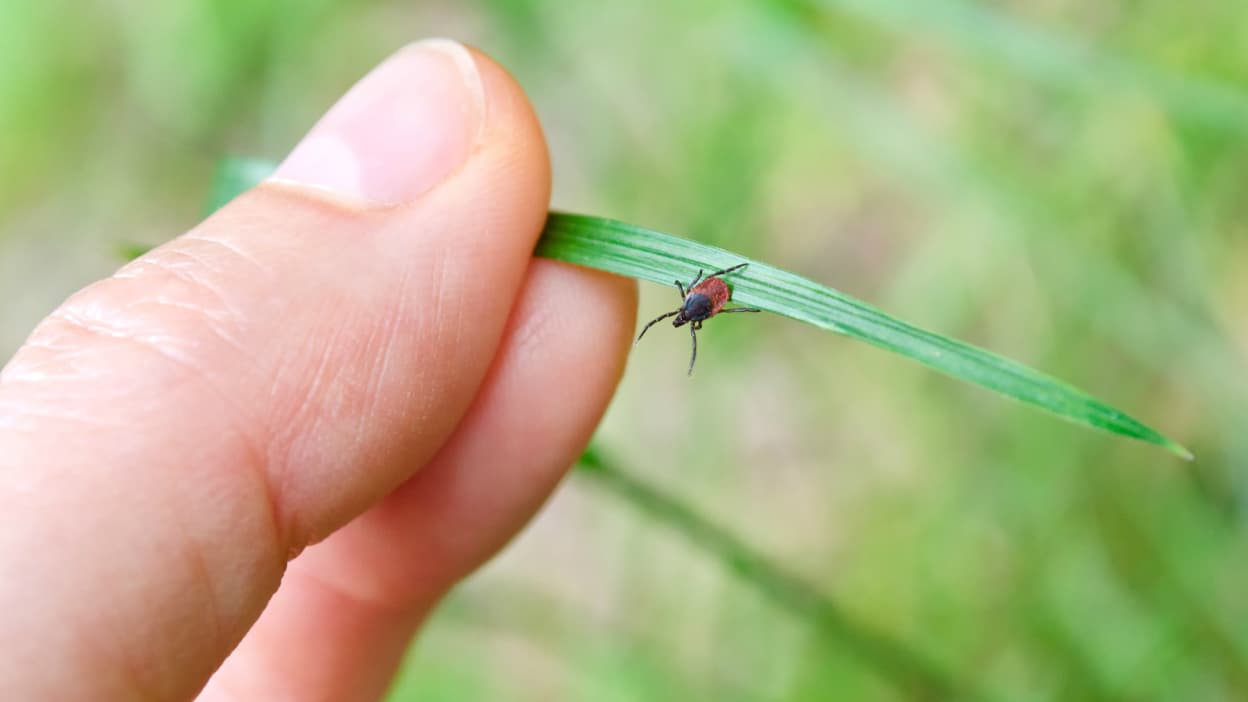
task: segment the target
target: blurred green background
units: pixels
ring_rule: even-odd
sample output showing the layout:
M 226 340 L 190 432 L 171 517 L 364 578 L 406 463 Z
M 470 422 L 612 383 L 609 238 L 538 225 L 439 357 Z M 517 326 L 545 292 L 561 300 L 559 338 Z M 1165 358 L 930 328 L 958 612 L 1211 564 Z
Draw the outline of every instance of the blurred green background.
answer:
M 637 352 L 596 442 L 612 464 L 676 505 L 675 512 L 590 474 L 577 474 L 510 549 L 451 596 L 420 638 L 392 698 L 418 700 L 892 700 L 979 697 L 1018 700 L 1248 700 L 1248 389 L 1244 360 L 1248 345 L 1248 15 L 1240 3 L 1160 0 L 765 0 L 369 2 L 225 0 L 163 3 L 0 2 L 0 350 L 6 359 L 36 322 L 74 289 L 117 268 L 118 241 L 160 242 L 194 224 L 223 153 L 279 158 L 349 84 L 400 44 L 429 35 L 453 36 L 482 47 L 513 71 L 535 101 L 554 153 L 555 205 L 697 238 L 823 281 L 922 326 L 1000 351 L 1087 389 L 1191 447 L 1198 460 L 1185 465 L 1158 449 L 1074 427 L 881 352 L 774 316 L 729 317 L 706 326 L 697 375 L 686 380 L 687 335 L 659 330 Z M 645 286 L 642 317 L 671 309 L 674 291 Z M 687 515 L 699 514 L 723 533 L 709 538 Z M 724 533 L 741 542 L 728 550 L 714 546 Z

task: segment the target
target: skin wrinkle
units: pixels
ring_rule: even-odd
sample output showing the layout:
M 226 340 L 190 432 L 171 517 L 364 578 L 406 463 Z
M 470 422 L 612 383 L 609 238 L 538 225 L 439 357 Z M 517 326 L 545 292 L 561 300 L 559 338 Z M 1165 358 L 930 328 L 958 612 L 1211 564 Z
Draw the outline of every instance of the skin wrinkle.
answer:
M 225 609 L 221 602 L 221 577 L 212 577 L 213 569 L 209 566 L 202 541 L 195 537 L 195 532 L 187 527 L 186 516 L 177 516 L 172 520 L 187 547 L 185 558 L 191 571 L 191 581 L 200 583 L 201 601 L 205 602 L 207 613 L 207 638 L 212 648 L 225 648 L 225 632 L 226 622 Z M 196 631 L 196 636 L 205 635 L 205 632 Z
M 127 311 L 132 309 L 137 310 L 141 314 L 146 306 L 151 305 L 158 309 L 174 310 L 181 313 L 189 312 L 212 322 L 203 327 L 239 357 L 250 360 L 255 357 L 246 351 L 245 345 L 238 339 L 231 336 L 227 331 L 228 326 L 225 319 L 209 310 L 196 305 L 177 302 L 163 295 L 157 295 L 144 300 L 135 301 L 126 306 Z M 180 335 L 175 334 L 165 338 L 171 341 L 177 340 Z
M 376 365 L 375 370 L 368 375 L 367 389 L 368 403 L 362 415 L 366 420 L 379 414 L 379 404 L 383 388 L 391 369 L 394 354 L 399 342 L 398 337 L 402 330 L 403 322 L 408 316 L 408 294 L 411 287 L 411 272 L 404 270 L 396 286 L 397 291 L 393 308 L 389 313 L 382 316 L 375 328 L 374 333 L 380 337 L 380 361 Z
M 66 329 L 59 334 L 53 334 L 58 329 L 46 327 L 46 322 L 23 346 L 21 352 L 14 356 L 0 374 L 0 386 L 19 383 L 31 383 L 41 390 L 47 383 L 98 379 L 105 375 L 102 370 L 90 366 L 84 367 L 77 340 L 66 340 L 70 335 Z M 47 353 L 28 353 L 31 348 L 49 352 Z M 58 370 L 63 372 L 53 373 L 49 370 Z
M 196 381 L 233 411 L 231 425 L 235 435 L 241 437 L 248 448 L 247 453 L 254 456 L 263 455 L 256 449 L 260 444 L 258 435 L 248 428 L 259 421 L 258 417 L 251 416 L 247 407 L 223 390 L 192 362 L 172 353 L 160 344 L 145 336 L 134 334 L 133 330 L 122 327 L 113 328 L 107 323 L 108 315 L 95 317 L 93 321 L 106 323 L 102 324 L 92 324 L 75 314 L 72 302 L 53 313 L 49 320 L 62 322 L 70 326 L 105 339 L 130 344 L 183 369 L 190 380 Z M 267 427 L 262 425 L 258 432 L 270 434 Z
M 159 651 L 154 657 L 150 651 L 117 648 L 116 642 L 126 640 L 124 636 L 109 635 L 112 631 L 123 630 L 130 625 L 127 621 L 113 621 L 111 626 L 106 629 L 102 635 L 93 637 L 90 645 L 94 653 L 100 660 L 113 661 L 117 665 L 105 667 L 123 671 L 125 680 L 129 685 L 129 691 L 138 693 L 125 695 L 124 699 L 153 700 L 162 700 L 167 698 L 156 691 L 161 687 L 159 679 L 154 677 L 163 671 L 149 671 L 152 661 L 159 660 Z M 184 551 L 179 551 L 174 560 L 187 562 L 192 573 L 200 576 L 188 578 L 191 583 L 198 585 L 198 595 L 195 600 L 206 602 L 209 611 L 207 618 L 211 630 L 211 639 L 215 644 L 221 642 L 224 623 L 215 586 L 217 580 L 208 566 L 200 542 L 191 539 L 191 531 L 187 529 L 184 519 L 175 517 L 172 528 L 184 537 L 179 543 L 191 546 Z M 196 636 L 202 632 L 197 629 Z
M 442 261 L 439 270 L 438 289 L 440 293 L 437 297 L 437 318 L 442 329 L 449 330 L 451 335 L 446 346 L 441 347 L 451 349 L 453 354 L 457 355 L 464 345 L 464 336 L 466 325 L 474 322 L 465 319 L 468 309 L 476 305 L 489 302 L 492 291 L 488 290 L 484 292 L 485 300 L 470 300 L 467 305 L 445 305 L 443 298 L 447 289 L 464 289 L 465 281 L 469 280 L 476 265 L 476 260 L 468 256 L 462 256 L 457 270 L 453 271 Z M 493 340 L 496 347 L 504 332 L 507 319 L 505 316 L 499 328 L 499 335 Z M 488 375 L 488 364 L 481 378 L 482 384 Z M 453 277 L 455 288 L 449 288 L 448 282 Z
M 374 339 L 378 334 L 379 324 L 369 320 L 369 336 L 361 341 L 345 336 L 343 324 L 324 324 L 316 336 L 327 338 L 316 350 L 316 367 L 312 383 L 299 387 L 299 400 L 294 409 L 283 413 L 275 425 L 286 429 L 276 436 L 269 454 L 269 474 L 276 495 L 291 495 L 292 476 L 299 473 L 300 443 L 320 434 L 318 425 L 338 425 L 344 416 L 349 416 L 351 426 L 347 443 L 359 447 L 367 447 L 367 431 L 373 411 L 347 412 L 352 403 L 352 396 L 363 394 L 372 409 L 377 390 L 372 371 L 367 373 L 363 393 L 343 381 L 353 379 L 364 363 L 376 356 Z M 289 524 L 290 548 L 300 549 L 324 537 L 317 529 L 303 524 Z M 304 362 L 280 364 L 278 368 L 293 367 L 297 376 L 302 377 L 306 371 Z M 296 357 L 306 352 L 297 350 Z M 344 360 L 343 351 L 349 358 Z
M 442 315 L 446 292 L 447 270 L 448 266 L 447 259 L 449 253 L 445 251 L 425 252 L 431 255 L 422 261 L 423 266 L 419 271 L 420 276 L 433 283 L 424 285 L 425 296 L 420 302 L 420 308 L 429 320 L 427 328 L 433 331 L 430 336 L 435 340 L 427 346 L 433 349 L 442 348 L 442 332 L 445 328 Z M 403 285 L 409 285 L 416 272 L 408 271 L 404 276 Z M 405 302 L 410 293 L 405 288 L 403 298 Z M 421 329 L 422 334 L 427 330 Z
M 394 346 L 399 343 L 398 334 L 409 317 L 406 313 L 408 309 L 407 300 L 412 275 L 409 269 L 405 268 L 399 272 L 399 278 L 395 285 L 396 291 L 389 301 L 381 307 L 381 313 L 371 320 L 367 337 L 362 343 L 360 357 L 367 359 L 375 359 L 366 370 L 363 393 L 367 399 L 365 407 L 359 414 L 361 423 L 366 425 L 370 419 L 378 415 L 377 403 Z
M 139 335 L 119 323 L 124 318 L 124 314 L 110 320 L 108 315 L 96 314 L 94 306 L 80 306 L 72 302 L 54 311 L 47 319 L 48 322 L 62 322 L 73 329 L 87 332 L 91 336 L 99 336 L 115 340 L 135 342 L 140 341 L 146 343 L 153 339 L 165 339 L 173 337 L 156 334 Z M 185 361 L 168 351 L 161 348 L 161 354 L 173 360 Z
M 213 276 L 231 277 L 231 267 L 227 261 L 222 261 L 220 256 L 200 249 L 213 249 L 213 240 L 197 235 L 193 229 L 183 241 L 189 241 L 190 245 L 180 243 L 178 247 L 156 248 L 150 257 L 137 259 L 147 264 L 179 272 L 195 273 L 201 269 Z M 196 282 L 210 288 L 224 305 L 227 296 L 224 291 L 215 289 L 203 283 L 204 276 L 195 275 Z M 218 246 L 214 247 L 225 252 L 231 257 L 235 256 L 233 249 Z M 182 268 L 180 258 L 188 260 L 191 265 Z M 254 267 L 249 258 L 243 257 L 244 261 Z
M 259 260 L 249 253 L 242 247 L 235 244 L 226 238 L 215 236 L 205 233 L 199 229 L 191 231 L 183 237 L 183 241 L 200 242 L 213 246 L 214 245 L 221 248 L 238 259 L 250 265 L 255 270 L 267 276 L 271 276 L 272 271 Z
M 396 343 L 399 333 L 405 329 L 412 329 L 412 335 L 417 336 L 420 330 L 414 327 L 428 328 L 429 333 L 424 335 L 433 341 L 422 345 L 427 351 L 431 350 L 438 357 L 429 359 L 429 363 L 419 365 L 407 379 L 412 388 L 404 391 L 407 396 L 432 398 L 409 407 L 408 415 L 417 417 L 426 423 L 440 414 L 430 404 L 433 397 L 448 393 L 438 388 L 439 377 L 420 372 L 426 367 L 444 365 L 439 363 L 439 358 L 453 358 L 457 355 L 447 348 L 444 329 L 448 318 L 440 298 L 444 295 L 454 279 L 447 266 L 446 255 L 428 256 L 419 272 L 439 282 L 432 284 L 432 299 L 415 300 L 409 290 L 405 289 L 394 307 L 386 306 L 387 317 L 399 320 L 395 322 L 384 321 L 380 324 L 391 324 L 395 328 L 380 342 L 375 339 L 373 326 L 365 343 L 370 348 L 378 348 L 378 354 L 357 354 L 361 356 L 385 357 L 386 363 L 393 363 L 399 348 L 387 352 L 386 345 Z M 370 390 L 365 399 L 370 403 L 367 413 L 375 414 L 379 410 L 373 399 L 378 397 L 379 383 L 385 376 L 383 370 L 368 372 Z M 408 308 L 419 304 L 424 315 L 411 315 Z M 409 272 L 404 277 L 409 289 L 413 274 Z M 462 343 L 462 336 L 454 337 L 456 343 Z
M 272 546 L 272 562 L 276 564 L 279 575 L 285 570 L 289 558 L 288 554 L 292 548 L 288 533 L 284 529 L 285 523 L 281 510 L 281 503 L 262 460 L 260 447 L 248 445 L 254 452 L 249 463 L 255 468 L 247 473 L 252 483 L 251 489 L 262 497 L 260 501 L 264 508 L 264 522 L 270 526 L 270 542 Z
M 71 332 L 76 332 L 85 336 L 98 338 L 106 342 L 113 342 L 139 349 L 145 353 L 194 374 L 198 373 L 192 364 L 171 350 L 163 348 L 160 343 L 142 335 L 136 335 L 127 330 L 113 327 L 101 319 L 88 317 L 78 314 L 71 308 L 67 306 L 56 311 L 42 323 L 38 333 L 55 329 L 59 325 Z M 101 348 L 87 343 L 87 356 L 82 355 L 81 350 L 76 347 L 65 360 L 73 361 L 78 360 L 85 363 L 93 361 Z M 90 380 L 105 376 L 101 373 L 93 376 L 80 376 Z M 73 386 L 75 378 L 69 377 L 69 384 Z
M 79 350 L 74 344 L 60 344 L 50 339 L 45 343 L 41 340 L 35 340 L 25 345 L 24 349 L 38 349 L 48 353 L 20 354 L 12 359 L 0 374 L 0 390 L 6 386 L 25 385 L 34 386 L 29 389 L 23 388 L 18 394 L 27 398 L 32 392 L 46 391 L 50 385 L 73 384 L 83 379 L 93 380 L 103 376 L 99 370 L 80 367 L 80 354 L 72 353 Z M 0 393 L 0 401 L 4 401 L 4 395 Z M 22 406 L 18 402 L 13 406 Z M 64 398 L 57 396 L 58 401 Z
M 76 345 L 71 343 L 62 343 L 60 338 L 37 338 L 33 337 L 23 344 L 23 349 L 41 349 L 53 352 L 53 356 L 76 349 Z M 43 365 L 50 365 L 50 363 L 36 363 L 20 355 L 14 358 L 0 374 L 0 381 L 7 380 L 12 369 L 22 366 L 29 366 L 33 368 L 38 368 Z M 41 360 L 38 354 L 34 354 L 36 360 Z
M 126 304 L 124 309 L 128 310 L 135 309 L 141 309 L 146 305 L 152 304 L 162 307 L 200 314 L 211 320 L 218 322 L 226 321 L 225 317 L 219 312 L 210 310 L 202 306 L 181 301 L 173 297 L 162 294 L 157 294 L 145 299 L 134 300 Z M 236 351 L 241 355 L 242 350 L 237 341 L 220 333 L 220 338 L 234 345 Z
M 365 344 L 369 349 L 378 348 L 380 354 L 360 353 L 354 355 L 361 358 L 370 357 L 376 358 L 384 353 L 383 345 L 395 343 L 391 339 L 397 339 L 397 334 L 406 324 L 409 329 L 412 325 L 407 319 L 393 322 L 383 321 L 382 325 L 389 324 L 394 330 L 380 342 L 375 340 L 375 333 L 371 333 Z M 428 387 L 428 391 L 417 392 L 413 390 L 405 391 L 408 396 L 428 397 L 446 394 L 436 389 L 437 378 L 430 376 L 423 378 L 418 376 L 409 380 L 415 381 L 418 388 L 422 386 Z M 289 463 L 289 459 L 283 459 L 281 455 L 284 451 L 274 451 L 270 456 L 276 470 L 274 472 L 278 476 L 275 481 L 279 494 L 285 494 L 286 488 L 280 475 L 283 471 L 279 465 Z M 373 401 L 379 386 L 380 371 L 374 371 L 367 374 L 372 391 L 365 396 L 370 405 L 369 413 L 375 413 L 379 411 Z M 409 316 L 404 309 L 412 304 L 410 292 L 404 291 L 401 303 L 398 307 L 387 307 L 388 318 L 405 317 Z M 299 436 L 307 434 L 306 428 L 291 427 L 291 423 L 283 421 L 278 425 L 292 428 L 282 438 L 281 443 L 288 445 L 293 441 L 297 441 Z M 408 413 L 417 415 L 422 419 L 427 420 L 435 416 L 434 408 L 428 405 L 431 400 L 424 402 L 420 402 L 418 411 Z M 447 276 L 441 273 L 445 268 L 443 257 L 438 257 L 436 264 L 431 266 L 427 264 L 427 269 L 431 269 L 438 280 L 446 280 Z M 441 333 L 441 326 L 446 322 L 439 321 L 432 324 L 426 321 L 419 325 L 423 327 L 427 326 L 431 331 Z M 318 373 L 317 386 L 323 389 L 330 380 L 323 374 Z M 427 309 L 441 310 L 441 305 L 431 305 L 427 300 L 422 300 L 418 303 Z M 324 347 L 332 349 L 340 345 L 335 337 Z M 393 361 L 397 352 L 397 347 L 393 350 L 388 352 L 388 360 Z M 334 333 L 330 328 L 323 332 L 318 332 L 319 337 L 329 333 Z M 305 394 L 302 413 L 308 413 Z M 292 364 L 278 364 L 279 370 L 290 366 Z M 373 325 L 369 325 L 372 332 L 376 331 L 377 327 Z M 325 359 L 323 355 L 319 363 L 325 364 Z M 435 314 L 435 320 L 444 318 Z M 435 288 L 436 292 L 441 293 L 441 289 Z M 350 360 L 343 365 L 350 366 Z M 433 346 L 442 346 L 436 342 Z M 399 311 L 390 313 L 391 309 Z M 355 366 L 355 370 L 359 370 L 359 366 Z M 414 330 L 414 335 L 420 330 Z M 406 275 L 410 279 L 412 274 Z M 289 455 L 289 451 L 284 452 Z
M 81 425 L 88 430 L 130 428 L 131 424 L 119 418 L 111 424 L 97 413 L 82 415 L 61 410 L 42 410 L 28 403 L 13 401 L 0 397 L 0 409 L 12 409 L 0 414 L 0 428 L 29 432 L 38 429 L 38 423 L 28 422 L 24 425 L 20 424 L 15 420 L 19 417 L 30 420 L 47 419 Z M 55 404 L 64 398 L 56 397 L 52 403 Z
M 316 336 L 323 337 L 323 342 L 315 346 L 316 361 L 311 383 L 295 385 L 301 389 L 298 402 L 289 410 L 282 412 L 280 417 L 275 418 L 274 425 L 287 428 L 285 434 L 275 445 L 288 448 L 295 435 L 302 431 L 318 409 L 317 400 L 328 396 L 329 392 L 322 392 L 330 382 L 344 370 L 341 366 L 336 367 L 336 362 L 341 361 L 335 354 L 352 341 L 344 335 L 344 326 L 335 322 L 319 326 Z M 304 349 L 291 350 L 290 362 L 278 364 L 278 376 L 271 385 L 276 390 L 286 385 L 284 376 L 288 371 L 298 377 L 304 377 L 307 365 L 298 360 L 307 353 Z M 289 463 L 289 457 L 284 461 L 273 455 L 272 460 L 275 466 Z M 327 314 L 326 318 L 333 319 L 334 314 Z
M 311 380 L 300 395 L 300 399 L 287 418 L 281 420 L 275 425 L 287 427 L 289 433 L 294 433 L 306 424 L 311 414 L 317 409 L 315 400 L 323 397 L 322 389 L 326 384 L 335 360 L 334 348 L 342 334 L 336 326 L 329 330 L 330 336 L 317 352 L 316 363 Z M 283 472 L 280 468 L 287 467 L 288 461 L 281 461 L 271 458 L 275 471 Z M 286 445 L 287 441 L 279 439 L 276 445 Z
M 428 316 L 430 322 L 417 332 L 434 340 L 425 348 L 437 350 L 445 348 L 444 341 L 446 327 L 444 298 L 447 281 L 447 264 L 445 254 L 436 257 L 430 262 L 426 275 L 438 282 L 431 287 L 429 297 L 420 301 L 422 308 Z M 438 410 L 431 398 L 436 397 L 442 394 L 438 386 L 442 379 L 430 370 L 437 363 L 420 363 L 416 368 L 416 377 L 412 387 L 421 390 L 413 390 L 417 395 L 417 401 L 409 411 L 416 426 L 425 426 L 433 422 Z
M 549 326 L 552 315 L 546 308 L 538 308 L 529 312 L 531 321 L 514 331 L 510 342 L 519 353 L 526 354 L 532 349 L 540 345 L 541 341 L 549 336 Z
M 225 625 L 224 610 L 222 606 L 219 576 L 214 578 L 213 569 L 209 567 L 203 542 L 195 537 L 195 532 L 187 526 L 185 512 L 178 511 L 173 518 L 174 526 L 182 537 L 181 542 L 189 546 L 185 552 L 185 558 L 190 568 L 193 582 L 198 582 L 204 595 L 201 599 L 206 602 L 208 624 L 211 629 L 207 634 L 213 648 L 222 648 L 224 641 L 223 633 Z
M 286 446 L 303 427 L 297 426 L 316 406 L 312 400 L 331 382 L 327 367 L 336 361 L 344 366 L 343 371 L 352 369 L 355 357 L 364 358 L 367 354 L 352 350 L 361 345 L 358 340 L 343 336 L 346 329 L 355 329 L 349 324 L 342 324 L 337 319 L 344 314 L 351 314 L 351 300 L 335 300 L 324 313 L 314 329 L 318 343 L 313 351 L 315 355 L 314 387 L 306 387 L 307 383 L 301 384 L 298 401 L 281 413 L 281 421 L 274 423 L 291 429 L 281 443 Z M 285 377 L 290 372 L 296 377 L 303 377 L 309 365 L 304 359 L 309 350 L 305 348 L 290 348 L 285 362 L 276 364 L 276 379 L 268 385 L 280 394 L 286 386 Z M 341 354 L 345 351 L 349 352 L 349 359 L 336 358 L 334 354 Z M 371 320 L 366 326 L 372 327 Z M 275 457 L 274 462 L 281 462 Z
M 447 322 L 447 305 L 445 301 L 447 291 L 464 289 L 465 276 L 456 276 L 448 262 L 448 254 L 434 257 L 423 275 L 437 282 L 428 288 L 430 292 L 424 299 L 416 300 L 411 292 L 414 287 L 414 274 L 409 269 L 402 274 L 393 311 L 384 317 L 382 323 L 385 334 L 383 345 L 381 369 L 371 375 L 369 415 L 378 411 L 377 401 L 381 396 L 381 384 L 389 372 L 397 345 L 398 335 L 404 331 L 404 325 L 411 319 L 430 319 L 420 326 L 422 335 L 424 329 L 432 329 L 434 342 L 426 347 L 438 353 L 457 358 L 463 342 L 459 322 L 462 318 L 463 305 L 451 305 L 457 312 L 453 322 Z M 417 411 L 411 413 L 416 421 L 423 424 L 431 419 L 436 409 L 423 401 Z M 431 378 L 424 369 L 434 364 L 421 364 L 417 387 L 423 387 L 436 378 Z M 451 328 L 456 332 L 447 345 L 444 331 Z M 438 393 L 424 392 L 423 397 L 429 397 Z M 411 314 L 413 309 L 421 311 L 419 316 Z
M 187 373 L 190 381 L 196 383 L 223 402 L 232 411 L 224 415 L 231 417 L 228 434 L 231 438 L 231 448 L 240 455 L 238 462 L 247 473 L 258 473 L 261 478 L 263 500 L 267 513 L 273 517 L 276 551 L 287 553 L 288 533 L 266 476 L 265 452 L 261 450 L 258 435 L 253 431 L 268 432 L 262 424 L 259 429 L 252 430 L 257 418 L 250 418 L 246 408 L 218 386 L 192 362 L 185 361 L 165 351 L 160 345 L 133 334 L 133 330 L 124 327 L 112 328 L 106 324 L 89 324 L 82 316 L 75 313 L 74 301 L 72 300 L 48 318 L 51 322 L 66 325 L 72 330 L 77 330 L 112 341 L 132 344 L 144 351 L 180 368 Z M 94 322 L 108 322 L 108 315 L 91 315 Z M 50 332 L 44 323 L 32 336 Z M 279 565 L 284 567 L 284 560 L 278 560 Z M 65 399 L 56 394 L 58 402 Z
M 243 321 L 247 317 L 228 303 L 228 297 L 224 291 L 209 283 L 208 278 L 197 271 L 202 268 L 215 275 L 222 275 L 220 267 L 211 263 L 209 258 L 205 257 L 183 247 L 161 247 L 136 260 L 120 271 L 113 277 L 125 280 L 140 280 L 153 273 L 164 274 L 188 284 L 193 289 L 203 290 L 214 298 L 231 319 Z M 186 266 L 179 258 L 187 259 L 192 265 Z
M 231 463 L 244 469 L 230 472 L 240 480 L 242 494 L 256 496 L 250 502 L 258 507 L 256 511 L 257 523 L 267 524 L 267 542 L 271 546 L 263 550 L 267 556 L 259 552 L 259 562 L 271 564 L 276 580 L 280 581 L 289 561 L 303 546 L 292 546 L 291 538 L 280 509 L 281 503 L 270 480 L 263 454 L 254 440 L 247 439 L 234 445 L 242 450 L 243 457 Z M 178 525 L 188 537 L 182 541 L 191 545 L 203 563 L 202 571 L 205 577 L 204 587 L 214 595 L 212 599 L 215 604 L 222 590 L 219 578 L 233 576 L 229 569 L 219 570 L 207 567 L 202 542 L 192 541 L 184 521 L 178 519 Z M 214 607 L 214 634 L 216 642 L 223 640 L 226 623 L 220 614 L 221 608 L 217 603 Z M 192 514 L 189 510 L 178 514 Z
M 345 335 L 346 326 L 336 323 L 318 325 L 316 337 L 324 340 L 315 347 L 315 366 L 311 383 L 293 385 L 298 391 L 297 402 L 290 404 L 288 391 L 279 389 L 287 386 L 285 375 L 292 372 L 295 378 L 305 377 L 308 364 L 301 359 L 308 351 L 294 348 L 286 362 L 277 364 L 277 376 L 270 385 L 281 399 L 283 411 L 274 418 L 273 425 L 280 429 L 274 433 L 268 454 L 269 478 L 274 496 L 291 494 L 292 475 L 298 472 L 297 458 L 301 442 L 318 435 L 317 422 L 341 415 L 341 398 L 328 391 L 340 377 L 358 368 L 353 359 L 367 355 L 354 350 L 346 360 L 341 353 L 358 344 Z M 312 530 L 305 525 L 289 524 L 285 530 L 291 538 L 287 543 L 290 548 L 301 550 L 312 538 Z M 335 315 L 331 313 L 325 316 L 332 321 Z M 279 507 L 284 516 L 287 509 Z M 357 431 L 356 444 L 361 440 Z
M 282 501 L 279 496 L 278 487 L 272 480 L 266 466 L 262 464 L 260 455 L 255 455 L 255 470 L 249 472 L 258 486 L 258 492 L 261 496 L 266 524 L 270 525 L 274 556 L 273 561 L 278 564 L 279 581 L 288 563 L 303 550 L 305 544 L 293 542 L 286 527 L 287 520 L 282 510 Z
M 111 661 L 114 665 L 101 665 L 103 669 L 120 672 L 121 683 L 125 686 L 124 695 L 118 698 L 136 702 L 158 702 L 162 699 L 151 687 L 141 671 L 142 664 L 126 652 L 118 650 L 112 643 L 120 636 L 96 636 L 91 643 L 91 648 L 99 661 Z
M 399 280 L 393 302 L 385 307 L 369 326 L 368 336 L 360 343 L 361 349 L 357 355 L 369 362 L 364 365 L 357 365 L 356 370 L 363 374 L 362 392 L 365 405 L 354 417 L 355 441 L 361 445 L 365 444 L 370 424 L 375 423 L 376 418 L 386 413 L 381 401 L 389 391 L 387 385 L 392 382 L 393 362 L 400 349 L 410 347 L 410 337 L 417 334 L 412 327 L 426 328 L 429 324 L 422 319 L 429 305 L 423 300 L 414 303 L 410 293 L 413 276 L 410 271 L 404 271 Z M 418 421 L 432 419 L 432 412 L 423 412 L 407 407 L 403 413 L 406 418 L 397 420 L 398 431 L 414 435 Z M 447 349 L 439 345 L 435 352 L 453 357 L 457 355 L 454 348 Z M 440 281 L 444 279 L 443 272 L 447 269 L 440 258 L 435 267 Z M 421 397 L 428 397 L 436 393 L 416 393 Z M 413 415 L 424 415 L 414 420 Z M 442 284 L 434 289 L 443 290 Z M 440 329 L 436 323 L 433 328 Z
M 87 648 L 85 653 L 98 670 L 106 671 L 124 687 L 119 694 L 110 695 L 114 699 L 123 699 L 138 702 L 156 702 L 164 699 L 154 691 L 154 684 L 143 671 L 145 667 L 141 653 L 137 650 L 120 648 L 115 643 L 127 638 L 116 631 L 126 629 L 129 623 L 100 618 L 102 626 L 78 630 L 78 643 Z
M 191 286 L 192 293 L 186 297 L 197 300 L 202 296 L 193 293 L 200 291 L 206 293 L 216 301 L 218 310 L 206 305 L 161 303 L 169 299 L 164 293 L 142 296 L 125 304 L 123 310 L 141 309 L 145 304 L 154 304 L 167 309 L 176 309 L 191 312 L 193 316 L 210 323 L 204 325 L 214 337 L 224 342 L 245 361 L 254 361 L 254 355 L 247 353 L 239 335 L 231 331 L 231 327 L 240 327 L 246 317 L 228 303 L 225 294 L 209 281 L 207 276 L 195 273 L 196 266 L 184 267 L 168 259 L 181 255 L 188 258 L 198 266 L 203 266 L 213 272 L 217 272 L 202 258 L 178 249 L 167 249 L 134 261 L 115 277 L 160 289 L 146 278 L 156 276 L 158 284 L 162 275 Z M 75 303 L 72 298 L 61 310 L 72 309 Z M 124 277 L 120 273 L 130 273 Z

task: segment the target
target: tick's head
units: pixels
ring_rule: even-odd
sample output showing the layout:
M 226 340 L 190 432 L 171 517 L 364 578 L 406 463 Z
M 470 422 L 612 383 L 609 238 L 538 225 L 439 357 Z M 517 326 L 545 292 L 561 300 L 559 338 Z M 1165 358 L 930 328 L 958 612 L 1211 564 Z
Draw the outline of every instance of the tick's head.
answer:
M 677 327 L 689 322 L 696 322 L 705 320 L 712 316 L 713 309 L 713 302 L 709 296 L 699 293 L 690 293 L 685 299 L 673 323 Z

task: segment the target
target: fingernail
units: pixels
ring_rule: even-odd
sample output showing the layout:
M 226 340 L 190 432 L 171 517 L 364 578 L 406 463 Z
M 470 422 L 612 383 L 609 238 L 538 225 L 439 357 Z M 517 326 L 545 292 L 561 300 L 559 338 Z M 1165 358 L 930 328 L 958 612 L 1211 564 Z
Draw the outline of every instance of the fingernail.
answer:
M 332 107 L 278 168 L 272 179 L 315 187 L 374 204 L 391 205 L 410 201 L 445 180 L 467 160 L 483 124 L 484 91 L 473 57 L 463 45 L 448 39 L 434 39 L 408 45 L 369 73 Z

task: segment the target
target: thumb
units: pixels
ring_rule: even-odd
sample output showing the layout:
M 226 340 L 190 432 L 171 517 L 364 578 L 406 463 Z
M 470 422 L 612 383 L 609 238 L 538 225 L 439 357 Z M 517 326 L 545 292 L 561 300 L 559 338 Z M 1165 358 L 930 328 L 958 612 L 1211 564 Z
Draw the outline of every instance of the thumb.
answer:
M 519 88 L 497 65 L 453 42 L 434 40 L 403 49 L 356 85 L 304 139 L 271 179 L 184 235 L 79 293 L 43 322 L 0 374 L 0 513 L 13 528 L 0 529 L 1 675 L 17 698 L 183 698 L 194 693 L 254 621 L 277 586 L 289 555 L 339 527 L 405 480 L 443 444 L 469 406 L 493 358 L 548 207 L 549 167 L 540 127 Z

